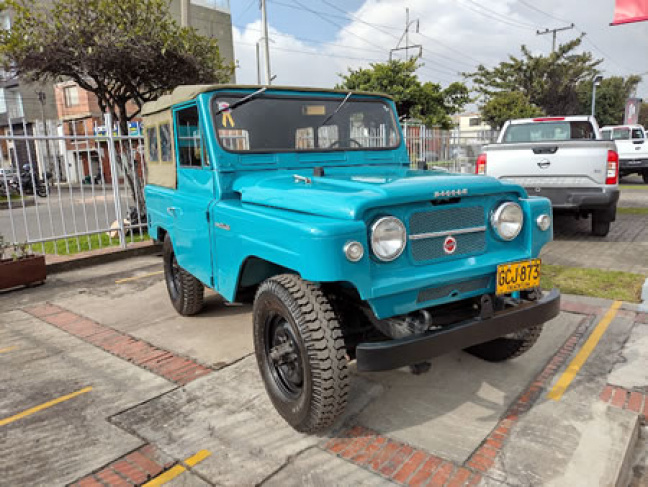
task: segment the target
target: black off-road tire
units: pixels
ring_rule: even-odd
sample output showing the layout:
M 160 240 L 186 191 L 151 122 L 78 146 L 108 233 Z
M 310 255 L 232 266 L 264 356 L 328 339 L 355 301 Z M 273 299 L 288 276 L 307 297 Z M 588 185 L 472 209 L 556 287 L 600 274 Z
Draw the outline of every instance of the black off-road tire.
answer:
M 610 228 L 611 223 L 608 217 L 606 211 L 593 211 L 591 217 L 591 225 L 592 227 L 591 232 L 593 236 L 604 237 L 608 235 Z
M 350 382 L 344 339 L 339 321 L 329 301 L 319 286 L 290 273 L 270 278 L 261 284 L 255 297 L 253 312 L 254 340 L 257 363 L 268 394 L 276 410 L 296 431 L 314 433 L 330 427 L 345 409 Z M 288 349 L 283 348 L 280 357 L 277 351 L 288 343 Z
M 179 314 L 185 316 L 189 316 L 197 314 L 203 308 L 204 300 L 204 285 L 192 275 L 178 265 L 176 260 L 172 242 L 168 234 L 164 238 L 163 249 L 164 275 L 170 299 L 174 307 Z
M 499 362 L 516 358 L 528 351 L 537 341 L 543 329 L 543 324 L 520 331 L 514 334 L 470 347 L 466 349 L 467 352 L 484 360 L 491 362 Z
M 648 184 L 648 171 L 643 171 L 642 174 L 643 183 Z

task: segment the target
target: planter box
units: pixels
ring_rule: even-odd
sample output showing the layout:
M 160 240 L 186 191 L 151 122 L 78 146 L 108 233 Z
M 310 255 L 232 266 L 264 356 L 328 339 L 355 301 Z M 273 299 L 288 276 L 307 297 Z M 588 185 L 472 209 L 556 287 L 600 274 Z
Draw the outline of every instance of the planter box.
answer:
M 29 257 L 17 260 L 7 259 L 0 261 L 0 290 L 8 289 L 20 286 L 25 286 L 44 282 L 46 278 L 46 270 L 45 257 L 41 255 L 28 256 Z

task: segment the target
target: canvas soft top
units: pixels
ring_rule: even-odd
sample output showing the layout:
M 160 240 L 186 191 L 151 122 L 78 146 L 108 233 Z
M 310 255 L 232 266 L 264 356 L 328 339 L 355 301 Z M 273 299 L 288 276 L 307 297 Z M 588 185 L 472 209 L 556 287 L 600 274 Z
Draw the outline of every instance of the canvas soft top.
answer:
M 263 86 L 257 85 L 210 84 L 205 85 L 181 85 L 174 89 L 170 94 L 164 95 L 155 101 L 144 104 L 141 115 L 146 116 L 166 110 L 175 105 L 194 99 L 200 94 L 211 91 L 227 89 L 247 89 L 252 90 L 259 89 Z M 346 94 L 351 91 L 355 94 L 378 96 L 384 97 L 392 99 L 392 97 L 382 93 L 368 92 L 352 90 L 347 90 L 316 88 L 281 86 L 268 86 L 268 89 L 277 90 L 311 92 L 320 92 Z

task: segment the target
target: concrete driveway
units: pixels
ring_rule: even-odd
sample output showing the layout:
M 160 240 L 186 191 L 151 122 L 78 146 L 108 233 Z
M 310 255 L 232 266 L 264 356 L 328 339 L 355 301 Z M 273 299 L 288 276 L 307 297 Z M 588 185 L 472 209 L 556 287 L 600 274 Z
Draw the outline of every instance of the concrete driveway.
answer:
M 0 295 L 0 467 L 5 485 L 141 485 L 153 478 L 153 485 L 290 485 L 604 485 L 628 480 L 642 415 L 647 414 L 648 317 L 627 304 L 567 296 L 561 315 L 546 326 L 538 344 L 525 356 L 507 363 L 489 364 L 460 351 L 435 359 L 430 372 L 416 377 L 404 369 L 385 373 L 360 374 L 352 369 L 354 383 L 347 413 L 331 431 L 319 436 L 300 435 L 287 426 L 272 408 L 258 374 L 252 348 L 250 307 L 225 304 L 216 294 L 209 294 L 204 312 L 193 318 L 178 317 L 167 298 L 159 257 L 143 257 L 50 277 L 46 286 Z M 642 473 L 643 460 L 638 460 L 636 471 Z

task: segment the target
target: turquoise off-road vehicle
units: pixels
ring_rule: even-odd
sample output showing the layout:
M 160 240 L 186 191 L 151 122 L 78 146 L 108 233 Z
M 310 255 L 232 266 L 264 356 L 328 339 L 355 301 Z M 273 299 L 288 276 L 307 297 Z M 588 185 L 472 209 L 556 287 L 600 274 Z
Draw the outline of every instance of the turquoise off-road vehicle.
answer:
M 528 196 L 522 187 L 487 177 L 412 170 L 392 99 L 379 94 L 297 88 L 218 86 L 184 86 L 144 108 L 148 182 L 146 189 L 149 233 L 164 244 L 164 266 L 169 296 L 180 315 L 199 313 L 207 286 L 229 301 L 253 299 L 254 342 L 259 369 L 276 410 L 297 430 L 311 432 L 329 427 L 344 409 L 349 388 L 349 362 L 355 360 L 359 371 L 377 371 L 409 366 L 421 371 L 428 359 L 459 348 L 490 361 L 515 358 L 533 346 L 544 323 L 559 313 L 559 292 L 541 293 L 539 252 L 552 237 L 552 215 L 549 200 Z

